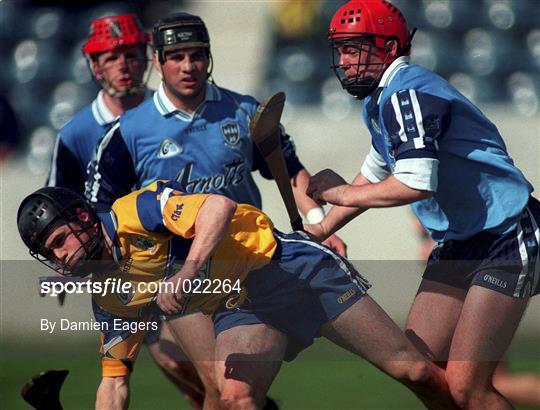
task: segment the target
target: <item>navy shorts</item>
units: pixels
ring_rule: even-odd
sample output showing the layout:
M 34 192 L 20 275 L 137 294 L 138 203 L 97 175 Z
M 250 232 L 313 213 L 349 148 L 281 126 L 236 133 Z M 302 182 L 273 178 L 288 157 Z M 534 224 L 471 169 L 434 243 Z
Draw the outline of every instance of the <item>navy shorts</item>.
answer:
M 152 329 L 147 331 L 144 337 L 144 344 L 146 345 L 150 345 L 158 342 L 161 333 L 161 329 L 163 325 L 162 322 L 161 317 L 160 319 L 157 315 L 154 317 L 152 317 L 152 320 L 156 321 L 157 325 L 158 326 L 156 330 Z
M 506 295 L 518 298 L 524 298 L 538 294 L 540 290 L 539 281 L 540 277 L 539 242 L 540 203 L 535 198 L 531 197 L 519 220 L 517 227 L 508 233 L 501 235 L 494 234 L 486 231 L 481 232 L 466 240 L 452 240 L 443 242 L 431 252 L 423 278 L 429 280 L 447 284 L 451 286 L 463 289 L 468 289 L 474 285 L 485 287 Z
M 278 247 L 272 261 L 266 266 L 250 273 L 242 285 L 246 292 L 246 297 L 240 306 L 227 308 L 224 304 L 214 314 L 214 323 L 216 336 L 221 332 L 240 325 L 267 324 L 288 335 L 288 344 L 285 360 L 289 361 L 294 359 L 300 351 L 311 345 L 321 326 L 344 312 L 363 296 L 371 285 L 355 269 L 349 262 L 324 245 L 311 241 L 304 232 L 295 232 L 285 234 L 275 231 Z

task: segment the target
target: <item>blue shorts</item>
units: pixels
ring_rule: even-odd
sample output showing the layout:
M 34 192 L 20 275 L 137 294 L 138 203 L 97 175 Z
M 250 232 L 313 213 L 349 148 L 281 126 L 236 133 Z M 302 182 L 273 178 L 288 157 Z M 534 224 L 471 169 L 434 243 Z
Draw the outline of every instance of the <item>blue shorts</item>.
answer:
M 245 301 L 238 307 L 228 308 L 223 305 L 214 313 L 214 323 L 216 336 L 221 332 L 240 325 L 267 324 L 288 335 L 289 339 L 285 360 L 292 361 L 300 351 L 311 345 L 321 326 L 344 312 L 362 297 L 370 286 L 369 282 L 361 276 L 349 262 L 325 246 L 314 242 L 304 232 L 296 232 L 285 234 L 275 231 L 278 247 L 271 263 L 258 270 L 250 272 L 242 286 L 247 293 Z
M 147 331 L 144 337 L 144 344 L 147 345 L 151 345 L 155 343 L 159 342 L 159 338 L 161 333 L 161 329 L 163 325 L 161 320 L 157 315 L 153 317 L 152 316 L 152 320 L 155 320 L 157 324 L 158 328 L 154 330 L 155 329 L 151 329 Z
M 474 285 L 481 286 L 517 298 L 525 298 L 539 293 L 540 266 L 539 243 L 540 202 L 531 197 L 521 216 L 516 228 L 506 234 L 498 235 L 485 231 L 481 232 L 466 240 L 453 240 L 444 242 L 435 248 L 430 255 L 423 278 L 429 280 L 446 284 L 463 289 L 468 289 Z

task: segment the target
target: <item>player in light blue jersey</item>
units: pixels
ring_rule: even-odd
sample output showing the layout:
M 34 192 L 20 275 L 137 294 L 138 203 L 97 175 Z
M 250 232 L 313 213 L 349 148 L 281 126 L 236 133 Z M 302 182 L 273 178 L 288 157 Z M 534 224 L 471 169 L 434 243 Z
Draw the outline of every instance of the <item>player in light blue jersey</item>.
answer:
M 146 46 L 150 38 L 143 30 L 138 18 L 133 14 L 126 14 L 95 19 L 92 23 L 90 34 L 82 49 L 94 77 L 102 88 L 93 102 L 81 110 L 60 130 L 55 147 L 47 185 L 65 187 L 82 194 L 87 178 L 87 167 L 94 154 L 97 144 L 119 115 L 141 103 L 148 95 L 143 78 L 147 65 Z
M 102 210 L 107 208 L 118 198 L 159 179 L 179 181 L 187 193 L 218 193 L 239 202 L 261 207 L 261 196 L 251 174 L 257 170 L 266 178 L 271 178 L 271 174 L 249 135 L 249 122 L 259 104 L 253 97 L 236 93 L 215 85 L 210 77 L 212 68 L 209 35 L 202 18 L 185 13 L 175 13 L 161 20 L 154 26 L 152 37 L 154 49 L 154 66 L 161 76 L 161 84 L 152 98 L 122 116 L 103 138 L 97 150 L 95 166 L 91 171 L 86 197 Z M 182 345 L 194 363 L 206 387 L 208 406 L 218 401 L 211 382 L 215 377 L 213 363 L 196 358 L 212 357 L 215 339 L 211 320 L 198 312 L 181 319 L 190 330 L 182 333 Z M 305 194 L 309 179 L 309 174 L 298 159 L 291 138 L 282 130 L 281 135 L 283 150 L 298 206 L 311 222 L 318 221 L 324 216 L 322 209 Z M 346 253 L 344 242 L 333 236 L 327 243 L 342 255 Z
M 446 81 L 429 70 L 409 63 L 412 35 L 400 10 L 386 0 L 352 0 L 340 8 L 331 20 L 329 37 L 334 55 L 334 69 L 344 88 L 358 99 L 365 99 L 363 118 L 372 137 L 372 147 L 358 175 L 350 185 L 331 170 L 325 170 L 312 177 L 307 193 L 318 201 L 335 205 L 320 224 L 307 227 L 319 240 L 334 232 L 367 209 L 410 204 L 424 227 L 439 245 L 432 253 L 407 321 L 407 331 L 430 358 L 446 363 L 446 376 L 455 400 L 460 406 L 473 409 L 487 408 L 508 409 L 512 406 L 492 385 L 492 374 L 512 338 L 530 298 L 540 291 L 539 231 L 540 203 L 530 195 L 533 188 L 513 162 L 497 129 L 477 108 Z
M 258 170 L 267 180 L 273 178 L 262 157 L 249 136 L 249 122 L 259 104 L 253 97 L 239 94 L 217 86 L 210 80 L 211 68 L 211 57 L 208 33 L 201 19 L 186 13 L 179 13 L 163 20 L 154 28 L 153 41 L 155 49 L 154 64 L 163 80 L 153 97 L 120 118 L 104 137 L 98 149 L 95 169 L 91 171 L 86 197 L 100 208 L 107 208 L 117 198 L 161 178 L 171 179 L 182 183 L 187 193 L 219 193 L 237 201 L 261 207 L 261 196 L 251 173 Z M 281 137 L 284 155 L 299 208 L 312 222 L 322 219 L 323 211 L 304 193 L 310 176 L 299 161 L 291 138 L 281 128 Z M 344 255 L 345 245 L 335 237 L 328 244 Z M 185 28 L 194 36 L 185 38 L 166 35 Z

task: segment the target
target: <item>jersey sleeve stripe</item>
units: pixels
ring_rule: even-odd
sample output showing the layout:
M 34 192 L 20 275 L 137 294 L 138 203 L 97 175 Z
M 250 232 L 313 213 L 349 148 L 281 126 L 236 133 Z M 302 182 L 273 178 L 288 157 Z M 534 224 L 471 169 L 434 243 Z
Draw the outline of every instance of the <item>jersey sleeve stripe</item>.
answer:
M 53 187 L 57 185 L 57 164 L 56 166 L 60 140 L 60 134 L 58 134 L 56 140 L 52 158 L 50 171 L 47 183 L 47 186 Z
M 413 89 L 409 91 L 410 97 L 412 104 L 414 116 L 418 133 L 418 137 L 414 139 L 415 143 L 414 144 L 417 149 L 425 147 L 424 140 L 425 136 L 425 132 L 423 124 L 423 118 L 420 105 L 417 96 L 416 91 Z
M 416 149 L 426 148 L 424 140 L 425 136 L 425 131 L 423 125 L 423 120 L 419 102 L 415 90 L 403 90 L 391 96 L 391 101 L 395 116 L 400 128 L 399 131 L 399 137 L 402 142 L 412 141 Z
M 406 142 L 407 140 L 403 123 L 403 119 L 401 114 L 401 110 L 399 104 L 397 94 L 393 94 L 391 97 L 391 101 L 394 111 L 396 120 L 399 125 L 400 129 L 399 130 L 399 136 L 401 141 Z
M 166 225 L 165 221 L 163 218 L 165 207 L 169 198 L 170 198 L 171 194 L 174 190 L 166 186 L 161 194 L 160 201 L 160 206 L 162 217 L 162 221 L 164 226 Z

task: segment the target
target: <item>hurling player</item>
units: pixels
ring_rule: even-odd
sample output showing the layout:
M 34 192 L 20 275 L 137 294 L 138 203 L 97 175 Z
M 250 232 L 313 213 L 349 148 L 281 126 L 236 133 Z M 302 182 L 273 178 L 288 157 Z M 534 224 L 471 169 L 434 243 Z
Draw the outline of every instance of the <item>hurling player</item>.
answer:
M 185 194 L 178 182 L 157 181 L 114 202 L 110 212 L 97 214 L 80 195 L 63 188 L 42 188 L 25 198 L 19 208 L 17 219 L 20 235 L 34 257 L 63 275 L 84 276 L 92 272 L 92 281 L 105 283 L 112 278 L 131 284 L 131 291 L 92 294 L 94 313 L 101 330 L 102 380 L 97 393 L 96 408 L 126 409 L 129 399 L 129 380 L 145 331 L 148 327 L 149 311 L 155 299 L 176 332 L 190 332 L 194 330 L 178 326 L 174 315 L 199 311 L 212 316 L 216 335 L 215 350 L 210 356 L 198 358 L 213 364 L 220 393 L 219 401 L 206 408 L 261 409 L 265 405 L 267 392 L 283 361 L 291 361 L 318 336 L 323 336 L 344 348 L 366 359 L 413 391 L 430 408 L 454 408 L 442 370 L 425 358 L 367 293 L 369 284 L 348 261 L 327 247 L 313 241 L 302 231 L 284 234 L 274 229 L 272 221 L 257 208 L 214 194 Z M 201 283 L 211 282 L 211 291 L 195 288 Z
M 318 239 L 323 239 L 369 208 L 391 207 L 409 204 L 427 232 L 439 244 L 432 252 L 419 289 L 408 316 L 407 331 L 430 358 L 446 364 L 446 378 L 453 396 L 459 406 L 472 409 L 511 409 L 511 404 L 492 386 L 492 377 L 498 362 L 510 343 L 530 298 L 540 292 L 539 230 L 540 204 L 531 194 L 533 188 L 513 162 L 497 129 L 482 112 L 445 80 L 427 69 L 409 62 L 412 36 L 404 16 L 397 7 L 385 0 L 352 0 L 336 12 L 330 24 L 329 38 L 335 58 L 334 69 L 345 90 L 357 98 L 364 100 L 363 119 L 371 135 L 372 146 L 358 175 L 350 185 L 332 170 L 325 170 L 312 177 L 307 191 L 316 201 L 335 205 L 322 222 L 308 228 Z

